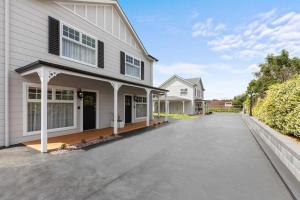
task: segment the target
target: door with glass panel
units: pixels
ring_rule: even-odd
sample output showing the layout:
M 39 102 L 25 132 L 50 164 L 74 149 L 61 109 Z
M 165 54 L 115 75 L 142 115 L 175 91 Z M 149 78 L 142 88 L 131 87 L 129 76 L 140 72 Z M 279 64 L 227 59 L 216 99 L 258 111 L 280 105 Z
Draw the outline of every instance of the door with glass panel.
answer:
M 87 130 L 96 129 L 96 93 L 94 92 L 83 92 L 83 130 Z

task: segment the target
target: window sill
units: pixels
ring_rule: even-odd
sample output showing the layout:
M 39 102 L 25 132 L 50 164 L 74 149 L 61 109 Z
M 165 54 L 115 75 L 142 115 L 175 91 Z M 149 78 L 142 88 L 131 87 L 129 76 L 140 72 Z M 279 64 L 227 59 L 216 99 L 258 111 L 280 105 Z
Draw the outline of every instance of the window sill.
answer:
M 127 77 L 133 78 L 137 80 L 141 80 L 141 78 L 139 77 L 137 77 L 125 74 L 126 78 Z
M 96 68 L 98 69 L 97 65 L 94 65 L 82 62 L 74 59 L 63 56 L 60 56 L 60 58 L 73 62 L 84 65 L 91 67 Z

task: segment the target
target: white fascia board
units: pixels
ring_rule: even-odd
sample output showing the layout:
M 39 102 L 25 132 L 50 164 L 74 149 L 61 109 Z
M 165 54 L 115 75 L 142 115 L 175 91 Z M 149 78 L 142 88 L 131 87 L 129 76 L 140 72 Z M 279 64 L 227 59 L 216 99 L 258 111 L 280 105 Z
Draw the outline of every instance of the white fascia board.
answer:
M 181 77 L 177 75 L 174 75 L 168 79 L 159 86 L 159 88 L 161 88 L 166 84 L 175 78 L 177 78 L 182 81 L 186 83 L 187 83 L 193 87 L 195 86 L 195 84 L 189 81 L 188 81 Z

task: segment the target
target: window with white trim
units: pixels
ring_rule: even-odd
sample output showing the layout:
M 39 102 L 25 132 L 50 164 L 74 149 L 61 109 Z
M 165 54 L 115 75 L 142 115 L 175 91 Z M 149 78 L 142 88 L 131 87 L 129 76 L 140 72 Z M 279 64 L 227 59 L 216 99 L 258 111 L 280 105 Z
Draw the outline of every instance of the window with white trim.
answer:
M 48 105 L 47 110 L 48 108 L 47 117 L 48 129 L 54 129 L 72 127 L 74 126 L 74 111 L 75 105 L 74 101 L 75 97 L 75 91 L 72 89 L 52 88 L 48 88 Z M 41 131 L 41 91 L 40 87 L 27 86 L 27 92 L 27 122 L 27 132 Z
M 61 56 L 65 58 L 80 62 L 81 63 L 96 66 L 96 58 L 97 60 L 96 52 L 97 54 L 96 45 L 96 38 L 93 37 L 79 31 L 64 24 L 62 24 L 62 30 L 61 39 L 62 43 L 61 48 Z
M 141 77 L 141 61 L 131 56 L 127 55 L 126 54 L 125 65 L 125 75 L 140 79 Z
M 147 117 L 147 97 L 137 96 L 136 101 L 136 118 L 142 118 Z
M 180 95 L 183 96 L 187 95 L 188 93 L 188 89 L 186 88 L 182 89 L 180 89 Z

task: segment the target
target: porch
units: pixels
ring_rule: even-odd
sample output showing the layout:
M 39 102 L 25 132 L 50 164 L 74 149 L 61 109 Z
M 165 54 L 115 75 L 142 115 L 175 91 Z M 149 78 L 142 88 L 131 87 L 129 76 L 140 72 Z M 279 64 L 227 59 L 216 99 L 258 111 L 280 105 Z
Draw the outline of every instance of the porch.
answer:
M 77 133 L 77 137 L 72 137 L 71 141 L 80 143 L 81 139 L 89 140 L 102 135 L 109 135 L 123 133 L 141 126 L 138 122 L 144 121 L 142 126 L 150 126 L 152 117 L 151 106 L 153 94 L 162 94 L 166 95 L 167 91 L 147 85 L 138 82 L 134 82 L 106 76 L 96 73 L 84 71 L 65 66 L 55 64 L 42 61 L 38 61 L 16 70 L 26 81 L 23 86 L 24 107 L 23 128 L 23 136 L 36 138 L 29 139 L 42 153 L 62 145 L 62 140 L 67 145 L 70 139 L 68 135 L 72 133 Z M 128 126 L 122 129 L 118 129 L 120 123 L 138 123 L 134 126 Z M 84 130 L 98 130 L 96 131 L 89 131 L 93 134 L 85 134 Z M 54 135 L 48 140 L 48 136 L 49 132 Z M 89 138 L 82 138 L 83 134 Z M 63 134 L 68 136 L 57 136 Z M 37 140 L 39 134 L 41 139 Z M 166 116 L 165 121 L 168 120 Z
M 103 129 L 98 129 L 81 132 L 72 134 L 48 138 L 48 152 L 50 152 L 59 149 L 64 144 L 68 146 L 70 146 L 81 143 L 83 139 L 87 142 L 95 140 L 102 136 L 103 137 L 108 136 L 112 136 L 114 135 L 113 130 L 114 132 L 113 128 L 105 128 Z M 133 131 L 139 130 L 147 127 L 147 124 L 145 120 L 144 122 L 142 122 L 126 124 L 124 128 L 120 128 L 119 127 L 118 132 L 120 135 L 132 132 Z M 33 140 L 35 141 L 24 142 L 23 144 L 28 147 L 38 151 L 41 151 L 41 140 Z M 154 120 L 150 121 L 150 126 L 152 126 L 157 123 L 162 121 L 157 120 Z

